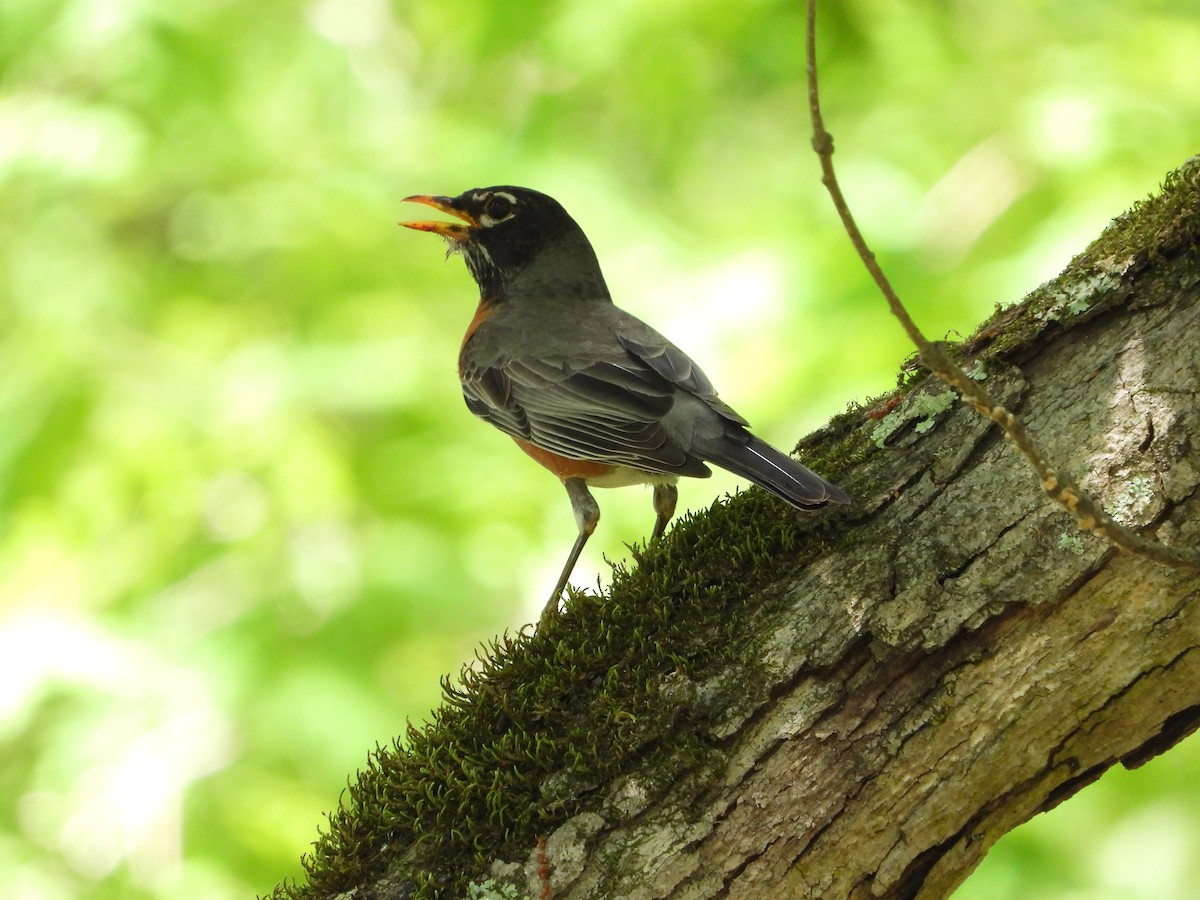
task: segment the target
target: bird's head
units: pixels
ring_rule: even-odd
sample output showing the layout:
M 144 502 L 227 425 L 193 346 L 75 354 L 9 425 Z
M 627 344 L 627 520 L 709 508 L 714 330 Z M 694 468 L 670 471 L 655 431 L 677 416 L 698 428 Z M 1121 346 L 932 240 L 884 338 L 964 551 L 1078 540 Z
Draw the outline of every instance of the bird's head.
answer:
M 461 253 L 484 296 L 501 297 L 518 286 L 530 291 L 555 285 L 570 289 L 598 282 L 604 297 L 608 297 L 593 249 L 579 226 L 559 203 L 544 193 L 511 185 L 472 189 L 457 196 L 416 195 L 405 198 L 405 202 L 421 203 L 453 217 L 456 221 L 420 221 L 399 223 L 407 227 L 440 235 L 449 242 L 449 253 Z

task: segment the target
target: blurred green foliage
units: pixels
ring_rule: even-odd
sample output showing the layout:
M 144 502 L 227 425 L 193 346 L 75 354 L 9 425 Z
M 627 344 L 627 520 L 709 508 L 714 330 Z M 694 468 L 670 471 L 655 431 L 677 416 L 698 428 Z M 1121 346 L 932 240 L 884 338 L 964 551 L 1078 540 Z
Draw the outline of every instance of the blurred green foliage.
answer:
M 456 671 L 483 637 L 531 620 L 574 532 L 562 489 L 463 408 L 453 370 L 459 337 L 474 305 L 473 286 L 458 261 L 445 266 L 429 238 L 396 229 L 401 197 L 508 181 L 558 196 L 593 238 L 618 302 L 652 322 L 702 361 L 728 401 L 782 445 L 853 400 L 886 391 L 907 348 L 852 256 L 819 184 L 805 114 L 799 2 L 412 2 L 377 0 L 6 0 L 0 7 L 0 725 L 0 897 L 245 897 L 291 874 L 345 781 L 376 742 L 386 742 L 437 702 L 439 674 Z M 1200 124 L 1198 3 L 952 0 L 926 5 L 854 0 L 825 6 L 821 24 L 823 94 L 845 188 L 881 258 L 931 336 L 970 329 L 998 302 L 1010 302 L 1048 276 L 1194 150 Z M 1200 879 L 1200 753 L 1194 740 L 1136 774 L 1118 773 L 1004 840 L 960 893 L 962 897 L 1181 897 Z M 651 526 L 649 494 L 630 489 L 601 497 L 605 518 L 576 575 L 585 584 Z M 736 483 L 720 477 L 683 486 L 682 503 L 698 509 Z

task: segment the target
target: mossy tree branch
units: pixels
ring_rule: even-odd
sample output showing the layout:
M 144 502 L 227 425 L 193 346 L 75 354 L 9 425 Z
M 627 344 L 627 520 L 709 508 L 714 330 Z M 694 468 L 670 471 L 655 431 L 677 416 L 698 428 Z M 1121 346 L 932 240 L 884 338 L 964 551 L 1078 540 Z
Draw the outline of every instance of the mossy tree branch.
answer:
M 310 861 L 308 886 L 281 885 L 275 897 L 465 896 L 471 881 L 533 897 L 945 897 L 1004 832 L 1070 796 L 1118 761 L 1133 766 L 1167 749 L 1200 724 L 1200 576 L 1115 550 L 1047 503 L 1024 462 L 995 429 L 931 376 L 924 375 L 874 410 L 852 409 L 802 446 L 806 461 L 862 499 L 851 512 L 803 516 L 755 490 L 680 522 L 601 598 L 577 593 L 553 627 L 499 640 L 453 689 L 429 728 L 411 733 L 405 749 L 381 751 L 353 784 Z M 1195 545 L 1200 534 L 1200 366 L 1200 165 L 1169 175 L 1162 192 L 1119 219 L 1058 278 L 986 323 L 952 353 L 1002 404 L 1021 415 L 1044 446 L 1118 520 L 1167 544 Z

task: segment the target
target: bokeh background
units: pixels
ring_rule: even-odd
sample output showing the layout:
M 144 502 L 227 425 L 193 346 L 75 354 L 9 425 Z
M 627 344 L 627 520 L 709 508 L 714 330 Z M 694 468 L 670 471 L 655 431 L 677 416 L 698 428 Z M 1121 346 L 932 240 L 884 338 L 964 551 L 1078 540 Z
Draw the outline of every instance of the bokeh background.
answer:
M 454 371 L 459 340 L 476 300 L 468 274 L 433 238 L 395 227 L 408 193 L 451 193 L 491 183 L 523 183 L 558 196 L 593 238 L 617 300 L 683 345 L 765 437 L 785 446 L 848 404 L 888 390 L 908 349 L 851 253 L 820 185 L 805 122 L 801 3 L 760 0 L 486 2 L 482 0 L 4 0 L 0 5 L 0 896 L 15 899 L 249 897 L 301 872 L 298 860 L 367 751 L 429 714 L 443 673 L 455 673 L 483 638 L 532 620 L 575 532 L 562 488 L 463 408 Z M 1200 119 L 1200 5 L 1192 0 L 944 0 L 936 3 L 826 2 L 821 23 L 823 92 L 845 188 L 875 248 L 929 334 L 954 336 L 1053 275 L 1106 224 L 1197 150 Z M 961 898 L 1185 898 L 1200 884 L 1200 746 L 1195 738 L 1136 773 L 1118 772 L 1004 839 L 960 893 Z M 648 492 L 603 493 L 604 520 L 575 576 L 590 585 L 652 524 Z M 683 486 L 681 503 L 695 510 L 738 485 L 720 477 Z

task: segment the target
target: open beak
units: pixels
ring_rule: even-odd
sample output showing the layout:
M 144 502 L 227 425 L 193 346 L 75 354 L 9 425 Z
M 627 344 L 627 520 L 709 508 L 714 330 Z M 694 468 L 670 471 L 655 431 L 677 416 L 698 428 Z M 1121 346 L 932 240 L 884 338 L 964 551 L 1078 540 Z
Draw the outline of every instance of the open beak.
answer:
M 423 204 L 461 220 L 460 222 L 429 221 L 401 222 L 399 224 L 412 229 L 436 233 L 448 239 L 463 243 L 468 242 L 470 229 L 478 225 L 477 219 L 454 205 L 454 199 L 444 196 L 414 195 L 405 198 L 403 202 L 411 202 Z

